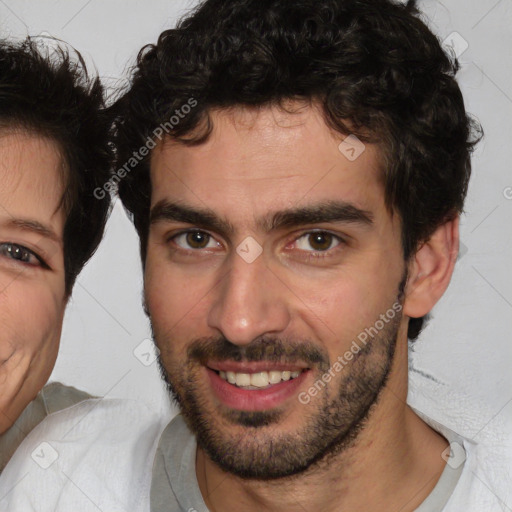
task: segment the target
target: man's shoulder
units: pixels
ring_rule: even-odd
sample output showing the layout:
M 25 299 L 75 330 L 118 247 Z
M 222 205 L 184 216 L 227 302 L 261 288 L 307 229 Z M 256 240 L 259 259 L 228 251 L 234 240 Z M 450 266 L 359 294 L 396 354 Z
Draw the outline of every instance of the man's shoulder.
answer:
M 456 487 L 443 512 L 458 512 L 463 509 L 468 512 L 495 511 L 507 510 L 512 504 L 512 488 L 510 484 L 512 480 L 512 450 L 509 444 L 501 445 L 484 442 L 480 443 L 462 437 L 464 464 L 463 470 Z
M 83 511 L 94 510 L 130 511 L 145 510 L 149 499 L 150 475 L 156 446 L 163 427 L 163 419 L 145 405 L 133 400 L 88 398 L 51 414 L 32 431 L 20 446 L 0 477 L 0 489 L 13 489 L 4 496 L 0 491 L 0 510 L 50 511 L 79 510 Z
M 450 444 L 440 455 L 447 462 L 442 476 L 443 482 L 436 485 L 437 495 L 428 505 L 424 504 L 418 511 L 434 510 L 432 506 L 442 499 L 444 504 L 441 512 L 480 512 L 484 510 L 491 512 L 501 510 L 503 504 L 512 505 L 512 489 L 510 485 L 512 478 L 512 447 L 509 443 L 490 442 L 486 437 L 481 441 L 465 437 L 419 411 L 415 410 L 416 414 L 435 430 L 444 436 Z M 442 493 L 450 494 L 446 501 Z M 453 485 L 452 490 L 446 487 Z M 441 510 L 438 506 L 435 510 Z
M 408 403 L 421 418 L 435 430 L 442 434 L 451 444 L 445 455 L 448 466 L 453 465 L 454 469 L 463 464 L 462 472 L 452 495 L 442 512 L 494 510 L 502 510 L 504 505 L 512 506 L 512 432 L 509 421 L 498 411 L 493 411 L 484 403 L 466 395 L 462 391 L 430 377 L 418 372 L 411 372 Z

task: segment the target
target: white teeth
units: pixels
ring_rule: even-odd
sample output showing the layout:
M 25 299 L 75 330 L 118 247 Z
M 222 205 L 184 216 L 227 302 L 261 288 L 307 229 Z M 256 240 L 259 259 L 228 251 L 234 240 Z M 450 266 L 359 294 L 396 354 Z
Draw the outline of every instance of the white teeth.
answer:
M 262 372 L 251 374 L 251 385 L 257 387 L 264 387 L 268 386 L 269 383 L 268 372 L 264 371 L 266 372 Z
M 236 373 L 236 385 L 240 387 L 244 386 L 248 386 L 251 385 L 251 375 L 246 373 Z
M 281 372 L 279 371 L 270 371 L 269 374 L 269 381 L 271 384 L 275 384 L 280 382 L 281 380 Z
M 271 372 L 264 371 L 251 374 L 245 373 L 240 373 L 219 371 L 219 374 L 222 379 L 227 380 L 230 384 L 234 384 L 239 387 L 254 389 L 255 388 L 264 388 L 270 385 L 296 378 L 300 375 L 301 371 L 296 371 L 292 372 L 288 371 L 269 371 Z

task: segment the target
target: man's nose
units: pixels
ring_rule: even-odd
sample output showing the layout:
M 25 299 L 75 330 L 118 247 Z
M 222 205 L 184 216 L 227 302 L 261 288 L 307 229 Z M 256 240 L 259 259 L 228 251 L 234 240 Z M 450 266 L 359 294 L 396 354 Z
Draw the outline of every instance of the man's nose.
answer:
M 249 263 L 237 254 L 233 254 L 230 269 L 215 291 L 215 296 L 208 314 L 208 325 L 222 333 L 225 338 L 233 344 L 242 345 L 248 344 L 259 336 L 283 332 L 287 327 L 290 321 L 290 316 L 286 301 L 286 288 L 272 271 L 267 267 L 263 255 L 259 256 L 256 260 Z

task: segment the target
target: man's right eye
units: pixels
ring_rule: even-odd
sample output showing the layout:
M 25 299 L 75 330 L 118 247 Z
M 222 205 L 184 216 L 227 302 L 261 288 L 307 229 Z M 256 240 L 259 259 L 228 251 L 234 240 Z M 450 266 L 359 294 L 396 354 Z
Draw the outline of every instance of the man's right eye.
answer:
M 188 230 L 177 234 L 172 237 L 171 240 L 182 249 L 189 250 L 210 249 L 219 247 L 220 245 L 211 235 L 203 231 L 197 230 Z
M 8 242 L 0 243 L 0 257 L 4 257 L 26 265 L 35 266 L 45 266 L 44 261 L 35 253 L 29 249 L 21 245 L 13 243 Z

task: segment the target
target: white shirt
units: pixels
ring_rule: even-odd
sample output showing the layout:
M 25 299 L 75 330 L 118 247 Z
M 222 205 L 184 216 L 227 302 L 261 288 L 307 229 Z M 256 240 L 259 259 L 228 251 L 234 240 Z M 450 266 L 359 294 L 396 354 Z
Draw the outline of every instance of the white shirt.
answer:
M 50 415 L 31 432 L 20 446 L 0 476 L 0 512 L 149 512 L 149 494 L 152 466 L 157 443 L 164 425 L 162 420 L 145 406 L 132 400 L 90 399 L 69 408 Z
M 415 512 L 501 512 L 509 509 L 502 507 L 503 502 L 512 508 L 512 500 L 510 472 L 510 458 L 502 457 L 498 460 L 494 457 L 489 458 L 491 451 L 457 435 L 448 429 L 421 415 L 430 424 L 453 444 L 453 453 L 448 461 L 442 474 L 435 487 Z M 151 512 L 208 512 L 197 481 L 195 467 L 196 441 L 180 415 L 173 419 L 164 431 L 157 451 L 153 473 L 153 480 L 151 494 Z
M 32 431 L 20 446 L 0 477 L 0 512 L 149 512 L 151 487 L 152 512 L 186 512 L 193 508 L 199 512 L 207 512 L 195 475 L 195 461 L 196 441 L 179 415 L 164 429 L 163 421 L 141 405 L 131 401 L 91 399 L 51 415 Z M 470 423 L 463 409 L 468 402 L 441 384 L 427 382 L 423 376 L 411 375 L 408 402 L 425 421 L 455 444 L 452 467 L 449 462 L 435 488 L 415 512 L 500 512 L 512 509 L 512 454 L 509 433 L 496 427 L 498 420 L 478 432 L 478 442 L 457 434 L 431 417 L 446 417 L 453 423 L 456 418 L 468 430 L 492 417 L 483 405 L 477 412 L 472 407 Z

